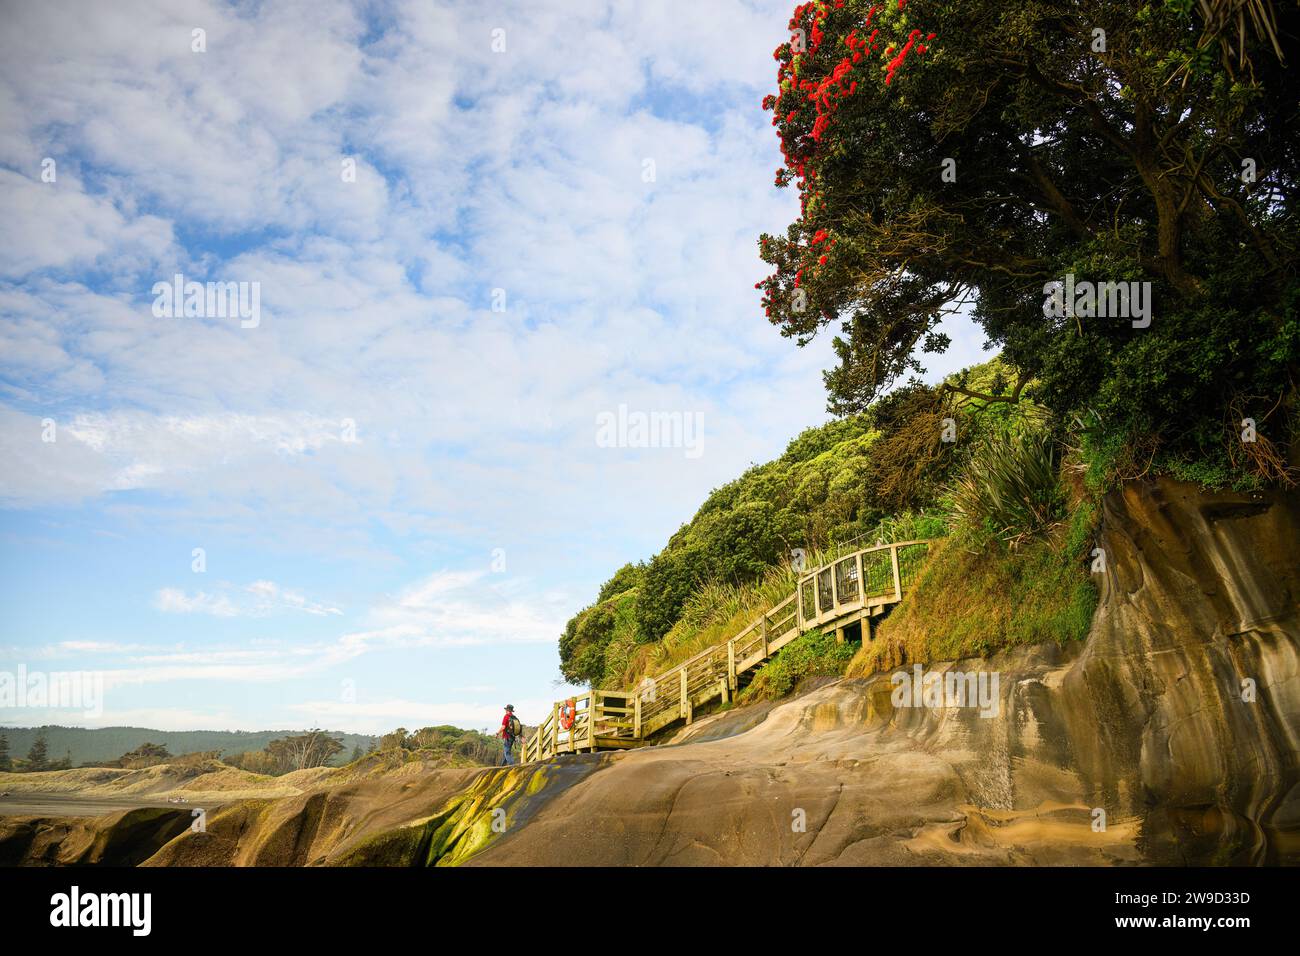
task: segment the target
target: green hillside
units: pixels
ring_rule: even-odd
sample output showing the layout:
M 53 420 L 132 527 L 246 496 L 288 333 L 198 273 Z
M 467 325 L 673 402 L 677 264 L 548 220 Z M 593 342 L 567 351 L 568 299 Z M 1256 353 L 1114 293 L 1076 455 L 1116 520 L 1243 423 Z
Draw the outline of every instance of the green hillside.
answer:
M 1012 643 L 1081 636 L 1091 616 L 1094 591 L 1080 559 L 1094 521 L 1087 491 L 1067 480 L 1080 469 L 1065 465 L 1065 449 L 1052 430 L 1047 412 L 1033 400 L 1032 382 L 1011 400 L 1016 373 L 996 357 L 934 388 L 914 383 L 876 402 L 865 411 L 801 433 L 776 460 L 753 467 L 736 480 L 712 492 L 694 517 L 648 562 L 624 565 L 600 590 L 594 603 L 571 618 L 559 643 L 564 677 L 602 687 L 625 687 L 737 632 L 758 614 L 792 592 L 797 576 L 790 564 L 799 550 L 810 567 L 833 549 L 853 545 L 955 535 L 961 543 L 941 565 L 954 570 L 938 580 L 960 592 L 967 583 L 1006 594 L 1008 575 L 1035 601 L 1034 622 L 988 613 L 969 624 L 982 635 L 960 645 L 977 651 Z M 1004 575 L 967 573 L 963 561 L 1005 570 Z M 973 593 L 962 598 L 962 609 L 971 612 L 989 603 Z M 914 635 L 907 639 L 914 655 L 925 652 Z M 759 681 L 763 687 L 788 687 L 789 680 Z M 829 651 L 842 672 L 848 656 Z M 824 673 L 823 665 L 808 663 L 806 674 Z M 806 641 L 801 656 L 823 643 Z

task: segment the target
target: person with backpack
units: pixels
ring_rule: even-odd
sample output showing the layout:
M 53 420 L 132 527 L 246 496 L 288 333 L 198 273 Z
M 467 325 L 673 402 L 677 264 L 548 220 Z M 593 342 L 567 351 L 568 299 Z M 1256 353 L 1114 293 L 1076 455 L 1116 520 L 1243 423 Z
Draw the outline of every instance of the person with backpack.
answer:
M 503 717 L 500 733 L 504 743 L 504 752 L 503 765 L 510 765 L 516 762 L 513 753 L 513 748 L 516 741 L 522 738 L 523 727 L 521 722 L 514 714 L 514 708 L 511 703 L 505 706 L 505 713 Z

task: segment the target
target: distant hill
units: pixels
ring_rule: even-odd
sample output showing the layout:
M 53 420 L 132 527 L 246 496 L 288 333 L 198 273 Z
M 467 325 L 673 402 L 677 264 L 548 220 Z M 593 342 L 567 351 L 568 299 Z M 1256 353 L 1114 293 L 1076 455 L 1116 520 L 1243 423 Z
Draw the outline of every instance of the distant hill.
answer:
M 262 750 L 273 740 L 287 736 L 304 733 L 303 729 L 248 732 L 238 731 L 168 731 L 135 727 L 111 727 L 91 729 L 51 725 L 37 728 L 0 727 L 0 734 L 8 739 L 11 757 L 25 757 L 39 732 L 45 734 L 50 760 L 60 760 L 70 753 L 73 765 L 116 759 L 147 742 L 162 744 L 174 755 L 205 751 L 219 750 L 226 754 Z M 333 762 L 336 766 L 346 763 L 357 745 L 365 752 L 378 737 L 330 731 L 343 742 L 343 749 Z

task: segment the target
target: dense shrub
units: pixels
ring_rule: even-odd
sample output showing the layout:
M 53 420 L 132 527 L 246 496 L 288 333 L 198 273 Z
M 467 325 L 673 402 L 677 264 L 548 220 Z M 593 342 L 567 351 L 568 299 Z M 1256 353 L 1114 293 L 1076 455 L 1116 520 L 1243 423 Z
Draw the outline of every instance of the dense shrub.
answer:
M 950 498 L 953 521 L 985 532 L 1006 541 L 1013 541 L 1050 527 L 1061 515 L 1064 502 L 1058 479 L 1059 459 L 1057 445 L 1048 431 L 1044 429 L 987 437 L 975 451 L 965 469 L 952 485 Z
M 796 639 L 777 652 L 776 656 L 757 670 L 752 680 L 737 696 L 737 703 L 748 703 L 756 700 L 781 698 L 794 691 L 804 679 L 819 676 L 837 676 L 843 674 L 857 651 L 857 645 L 848 643 L 838 644 L 832 636 L 819 631 L 810 631 Z

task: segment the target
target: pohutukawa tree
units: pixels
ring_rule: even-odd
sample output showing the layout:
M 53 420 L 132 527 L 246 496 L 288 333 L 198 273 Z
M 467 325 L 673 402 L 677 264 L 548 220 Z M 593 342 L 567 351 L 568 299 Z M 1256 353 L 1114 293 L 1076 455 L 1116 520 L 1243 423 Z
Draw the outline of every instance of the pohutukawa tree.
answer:
M 799 189 L 802 215 L 781 235 L 762 235 L 759 253 L 775 270 L 761 285 L 767 317 L 802 345 L 827 325 L 836 325 L 838 366 L 825 374 L 832 412 L 859 412 L 895 381 L 921 370 L 921 357 L 951 344 L 937 328 L 946 312 L 969 302 L 973 317 L 1024 378 L 999 385 L 997 398 L 1013 401 L 1028 378 L 1059 421 L 1085 420 L 1119 472 L 1159 466 L 1216 479 L 1249 477 L 1284 481 L 1295 415 L 1300 332 L 1295 204 L 1300 138 L 1300 83 L 1294 70 L 1297 7 L 1291 3 L 1098 0 L 1064 3 L 993 0 L 816 0 L 795 7 L 789 40 L 776 49 L 778 92 L 766 98 L 786 161 L 776 181 Z M 1060 302 L 1067 275 L 1071 284 L 1132 283 L 1133 294 L 1149 294 L 1150 324 L 1107 312 L 1100 299 Z M 1253 418 L 1261 440 L 1245 450 L 1238 438 L 1241 418 Z

